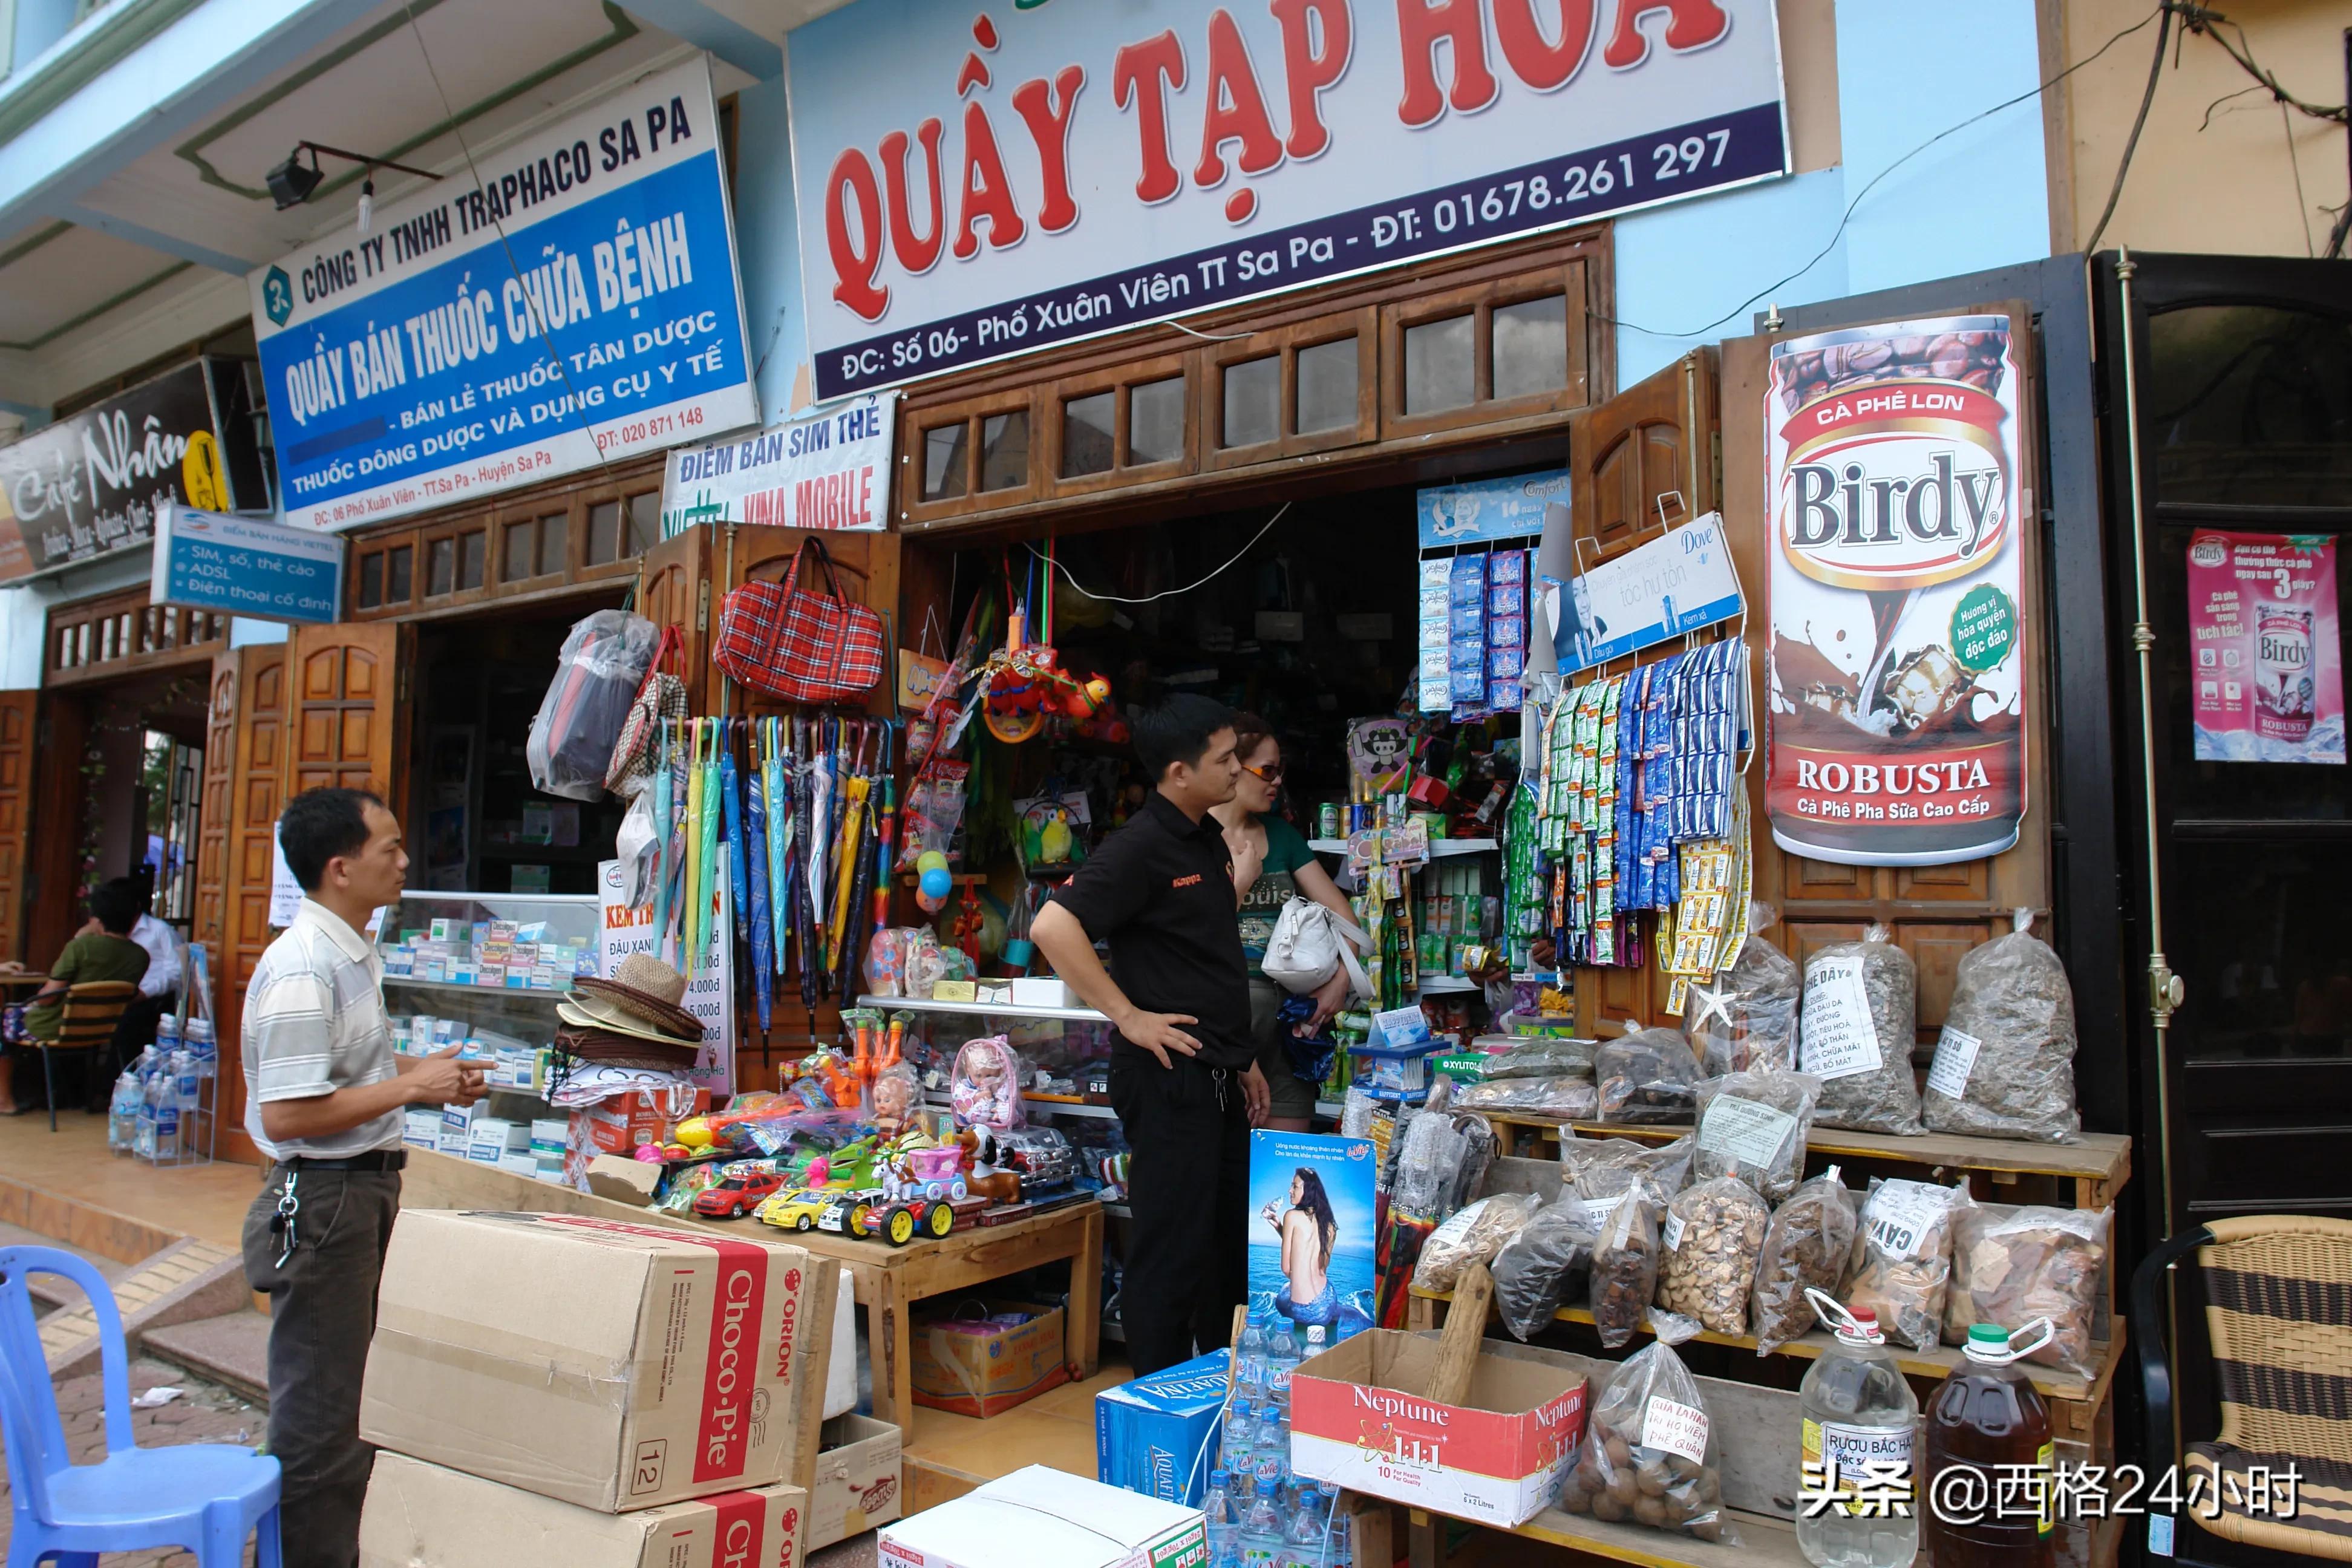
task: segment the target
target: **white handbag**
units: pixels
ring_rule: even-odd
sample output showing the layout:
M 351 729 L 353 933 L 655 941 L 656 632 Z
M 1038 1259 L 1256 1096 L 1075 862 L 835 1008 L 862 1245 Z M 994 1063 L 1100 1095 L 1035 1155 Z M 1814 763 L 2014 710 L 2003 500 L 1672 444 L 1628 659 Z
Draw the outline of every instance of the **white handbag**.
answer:
M 1261 963 L 1262 973 L 1296 995 L 1318 991 L 1344 964 L 1356 996 L 1370 996 L 1372 988 L 1349 942 L 1370 947 L 1369 934 L 1319 903 L 1294 894 L 1280 910 Z

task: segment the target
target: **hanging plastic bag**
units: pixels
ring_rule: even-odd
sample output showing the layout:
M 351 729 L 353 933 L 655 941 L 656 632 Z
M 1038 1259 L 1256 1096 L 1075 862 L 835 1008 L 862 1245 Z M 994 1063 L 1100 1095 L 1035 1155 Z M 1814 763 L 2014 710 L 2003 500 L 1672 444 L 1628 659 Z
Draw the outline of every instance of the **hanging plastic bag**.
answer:
M 2033 910 L 2015 910 L 2013 931 L 1970 950 L 1958 963 L 1951 1000 L 1923 1096 L 1922 1117 L 1930 1131 L 2074 1142 L 2080 1132 L 2072 1068 L 2077 1039 L 2071 984 L 2057 953 L 2032 933 Z
M 1757 900 L 1748 906 L 1748 936 L 1731 964 L 1710 980 L 1691 984 L 1684 1030 L 1706 1075 L 1773 1068 L 1793 1070 L 1797 1065 L 1802 976 L 1797 964 L 1760 934 L 1779 918 L 1771 906 Z
M 653 790 L 641 787 L 633 798 L 616 835 L 616 855 L 622 876 L 622 896 L 626 906 L 635 910 L 652 904 L 662 839 L 655 821 Z
M 1567 1512 L 1675 1531 L 1729 1547 L 1741 1544 L 1722 1503 L 1722 1448 L 1712 1431 L 1712 1419 L 1697 1383 L 1668 1344 L 1660 1342 L 1630 1356 L 1612 1373 L 1593 1408 L 1577 1461 L 1564 1475 L 1559 1505 Z
M 582 801 L 602 800 L 614 749 L 659 640 L 659 629 L 652 622 L 624 611 L 597 611 L 574 625 L 562 646 L 556 672 L 530 730 L 525 749 L 533 785 L 542 792 Z

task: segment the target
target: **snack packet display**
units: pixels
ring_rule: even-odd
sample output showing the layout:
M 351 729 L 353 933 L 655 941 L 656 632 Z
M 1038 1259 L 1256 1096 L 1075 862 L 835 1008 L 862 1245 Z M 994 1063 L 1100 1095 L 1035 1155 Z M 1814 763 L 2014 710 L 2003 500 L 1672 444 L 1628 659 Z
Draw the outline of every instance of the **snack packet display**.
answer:
M 1555 1204 L 1534 1212 L 1521 1230 L 1499 1251 L 1492 1266 L 1497 1306 L 1506 1327 L 1524 1343 L 1549 1323 L 1561 1304 L 1586 1286 L 1596 1240 L 1594 1233 L 1573 1204 Z
M 1696 1108 L 1696 1086 L 1701 1075 L 1689 1046 L 1678 1030 L 1653 1027 L 1604 1042 L 1595 1055 L 1599 1110 L 1602 1121 L 1631 1122 L 1677 1121 L 1690 1118 Z
M 1959 960 L 1951 1001 L 1923 1095 L 1922 1116 L 1929 1131 L 2063 1142 L 2076 1141 L 2080 1127 L 2071 1067 L 2078 1042 L 2071 985 L 2057 953 L 2032 933 L 2033 910 L 2017 910 L 2012 932 L 1979 945 Z
M 2065 1369 L 2086 1378 L 2095 1373 L 2092 1337 L 2113 1212 L 1981 1204 L 1958 1211 L 1952 1223 L 1952 1275 L 1944 1313 L 1943 1334 L 1946 1343 L 1966 1343 L 1970 1324 L 1987 1321 L 2015 1328 L 2045 1317 L 2053 1327 L 2050 1341 L 2024 1359 Z
M 1749 906 L 1747 938 L 1730 965 L 1710 980 L 1692 983 L 1683 1026 L 1693 1050 L 1708 1076 L 1775 1068 L 1794 1071 L 1798 1063 L 1800 1006 L 1803 979 L 1797 964 L 1760 934 L 1779 918 L 1770 905 L 1756 900 Z
M 1900 1135 L 1920 1134 L 1919 1100 L 1911 1060 L 1916 1032 L 1916 965 L 1894 942 L 1885 926 L 1873 924 L 1859 942 L 1832 944 L 1816 952 L 1805 966 L 1803 1007 L 1801 1018 L 1801 1069 L 1822 1082 L 1814 1117 L 1821 1125 Z
M 1741 1544 L 1722 1506 L 1720 1447 L 1699 1385 L 1669 1345 L 1659 1342 L 1630 1356 L 1612 1373 L 1591 1415 L 1577 1461 L 1565 1475 L 1559 1501 L 1561 1510 L 1607 1521 L 1627 1521 L 1729 1546 Z
M 1767 1200 L 1775 1203 L 1794 1190 L 1801 1175 L 1821 1082 L 1806 1075 L 1769 1068 L 1703 1080 L 1697 1087 L 1698 1112 L 1695 1141 L 1694 1176 L 1702 1180 L 1727 1175 L 1738 1176 Z
M 1843 1300 L 1850 1309 L 1871 1308 L 1888 1338 L 1922 1352 L 1934 1348 L 1939 1338 L 1951 1274 L 1951 1235 L 1956 1213 L 1974 1205 L 1965 1187 L 1948 1188 L 1912 1181 L 1874 1179 L 1862 1210 Z
M 1821 1175 L 1803 1182 L 1773 1213 L 1758 1261 L 1751 1292 L 1749 1331 L 1757 1339 L 1759 1354 L 1766 1354 L 1812 1330 L 1816 1318 L 1804 1292 L 1810 1288 L 1834 1295 L 1844 1275 L 1853 1247 L 1858 1222 L 1854 1198 L 1834 1165 Z

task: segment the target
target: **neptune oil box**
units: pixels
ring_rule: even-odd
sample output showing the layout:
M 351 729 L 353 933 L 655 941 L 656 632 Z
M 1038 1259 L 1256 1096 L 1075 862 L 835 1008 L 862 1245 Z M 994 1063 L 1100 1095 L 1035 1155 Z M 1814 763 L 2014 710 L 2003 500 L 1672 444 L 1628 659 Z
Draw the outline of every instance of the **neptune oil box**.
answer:
M 1229 1356 L 1220 1350 L 1097 1394 L 1097 1479 L 1103 1483 L 1193 1508 L 1202 1506 L 1218 1438 L 1220 1411 L 1227 1390 Z

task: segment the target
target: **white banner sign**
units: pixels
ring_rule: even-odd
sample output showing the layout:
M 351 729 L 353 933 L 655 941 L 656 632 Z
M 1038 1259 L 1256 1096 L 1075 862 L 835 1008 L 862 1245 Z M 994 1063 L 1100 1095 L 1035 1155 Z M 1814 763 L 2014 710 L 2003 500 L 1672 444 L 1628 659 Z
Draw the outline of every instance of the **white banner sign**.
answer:
M 662 510 L 663 537 L 672 537 L 696 525 L 733 522 L 832 531 L 881 531 L 887 529 L 898 393 L 867 396 L 827 414 L 790 422 L 734 440 L 674 449 L 668 458 Z
M 862 0 L 794 30 L 787 39 L 792 132 L 811 349 L 822 400 L 1360 271 L 1775 176 L 1789 168 L 1773 1 L 1302 0 L 1228 8 L 1180 0 Z
M 376 209 L 368 235 L 344 230 L 251 274 L 249 283 L 288 522 L 339 529 L 441 506 L 743 426 L 758 419 L 708 66 L 698 59 L 642 79 L 553 128 L 479 161 L 479 181 L 459 173 Z

